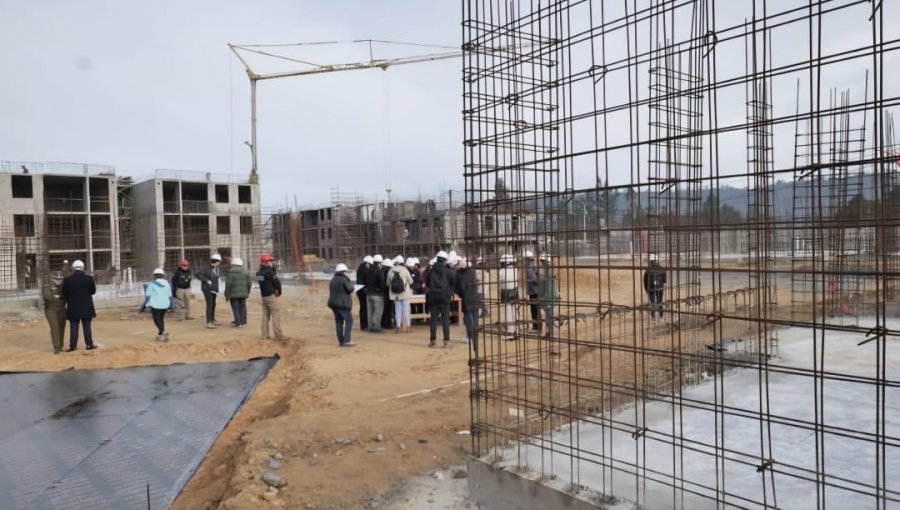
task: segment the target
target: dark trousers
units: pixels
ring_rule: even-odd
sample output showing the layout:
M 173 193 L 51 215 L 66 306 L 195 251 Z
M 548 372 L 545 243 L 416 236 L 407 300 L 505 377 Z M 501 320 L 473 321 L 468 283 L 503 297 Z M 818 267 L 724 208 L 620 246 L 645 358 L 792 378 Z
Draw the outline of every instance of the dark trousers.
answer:
M 156 326 L 158 330 L 158 335 L 163 335 L 165 331 L 165 315 L 168 310 L 166 309 L 161 309 L 151 308 L 151 310 L 153 321 Z
M 466 310 L 463 318 L 467 336 L 476 353 L 477 351 L 477 339 L 478 317 L 480 310 Z
M 351 310 L 336 309 L 332 309 L 335 319 L 337 338 L 340 345 L 343 345 L 351 342 L 351 337 L 353 321 Z
M 541 312 L 539 304 L 538 294 L 529 294 L 530 309 L 530 313 L 532 321 L 531 329 L 537 331 L 541 331 Z
M 234 318 L 235 325 L 246 325 L 247 317 L 246 298 L 232 298 L 230 301 Z
M 443 340 L 448 343 L 450 339 L 450 305 L 449 301 L 443 301 L 441 302 L 434 302 L 430 303 L 430 341 L 434 342 L 436 339 L 438 316 L 440 316 L 443 330 Z
M 215 317 L 217 294 L 210 292 L 204 292 L 206 322 L 211 323 L 215 321 Z
M 368 327 L 368 314 L 367 299 L 366 290 L 363 288 L 356 293 L 358 298 L 359 304 L 359 313 L 360 329 L 363 331 L 367 331 Z
M 658 312 L 659 318 L 663 318 L 663 313 L 664 309 L 663 304 L 663 290 L 655 290 L 653 291 L 648 291 L 648 295 L 650 303 L 650 314 L 652 319 Z
M 384 304 L 384 309 L 382 314 L 381 325 L 382 329 L 391 329 L 394 317 L 394 301 L 390 300 L 388 296 L 383 297 Z
M 78 330 L 80 321 L 83 329 L 85 341 L 85 345 L 88 347 L 93 347 L 93 342 L 91 326 L 92 318 L 87 318 L 83 319 L 78 319 L 70 320 L 70 334 L 69 349 L 76 349 L 78 344 L 79 332 Z

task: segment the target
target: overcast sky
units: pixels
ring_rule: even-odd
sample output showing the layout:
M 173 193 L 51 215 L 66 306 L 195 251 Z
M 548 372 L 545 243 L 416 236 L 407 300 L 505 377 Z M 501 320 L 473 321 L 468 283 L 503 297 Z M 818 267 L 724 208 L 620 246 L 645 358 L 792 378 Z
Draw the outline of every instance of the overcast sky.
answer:
M 262 1 L 212 0 L 130 2 L 111 0 L 0 0 L 0 120 L 0 160 L 67 161 L 115 165 L 119 174 L 147 178 L 154 169 L 180 169 L 248 176 L 250 165 L 249 83 L 240 62 L 231 54 L 226 43 L 261 44 L 364 39 L 384 39 L 460 47 L 460 2 L 456 0 L 266 0 Z M 397 199 L 462 189 L 463 139 L 461 61 L 454 59 L 378 70 L 354 71 L 259 82 L 258 139 L 260 179 L 264 207 L 329 202 L 332 188 L 384 199 L 388 187 Z M 868 2 L 825 18 L 823 53 L 871 43 Z M 865 101 L 867 58 L 824 69 L 821 90 L 850 90 L 854 102 Z M 358 45 L 280 49 L 290 55 L 322 65 L 368 60 L 368 46 Z M 772 31 L 775 66 L 805 58 L 805 22 Z M 798 82 L 803 106 L 809 73 L 803 71 L 775 79 L 774 117 L 795 112 Z M 720 136 L 720 175 L 743 174 L 746 169 L 746 134 L 737 131 Z M 745 92 L 742 84 L 718 95 L 719 127 L 745 123 Z M 718 78 L 744 73 L 743 40 L 717 45 Z M 775 167 L 791 168 L 793 155 L 793 124 L 776 128 Z M 717 22 L 729 27 L 751 16 L 752 1 L 724 2 Z M 374 57 L 410 56 L 451 50 L 376 45 Z M 588 158 L 573 165 L 575 188 L 593 186 L 595 160 Z M 301 66 L 256 56 L 249 61 L 257 72 L 283 71 Z M 608 163 L 611 184 L 628 183 L 628 158 Z M 573 149 L 592 150 L 597 144 L 593 129 L 582 129 L 573 135 Z M 603 85 L 627 101 L 627 75 L 609 75 Z M 573 89 L 575 112 L 591 110 L 594 90 Z M 589 23 L 585 3 L 577 3 L 572 15 L 576 25 Z M 883 2 L 886 20 L 895 19 L 900 2 Z M 611 136 L 629 137 L 629 131 L 612 117 Z M 898 80 L 886 80 L 885 98 L 897 96 Z M 626 51 L 625 42 L 610 38 L 610 55 Z M 779 9 L 805 5 L 805 0 L 781 0 Z M 896 51 L 885 58 L 886 69 L 893 70 L 899 59 Z M 898 25 L 888 25 L 885 41 L 898 36 Z M 578 62 L 572 70 L 587 69 L 592 62 Z M 573 48 L 576 58 L 585 51 Z
M 354 1 L 268 0 L 261 2 L 226 0 L 127 2 L 112 0 L 0 1 L 0 63 L 4 72 L 0 85 L 0 160 L 65 161 L 114 165 L 120 175 L 148 176 L 154 169 L 185 169 L 247 176 L 250 166 L 250 150 L 242 143 L 250 138 L 249 83 L 241 65 L 228 50 L 227 43 L 252 44 L 380 38 L 459 47 L 461 10 L 457 1 L 394 0 L 386 1 Z M 283 206 L 286 200 L 312 204 L 329 200 L 332 186 L 373 196 L 391 186 L 396 196 L 432 195 L 446 189 L 463 189 L 460 59 L 390 69 L 348 72 L 259 83 L 259 165 L 264 206 Z M 368 59 L 368 48 L 350 46 L 337 53 L 316 52 L 316 63 L 329 64 Z M 384 46 L 375 50 L 386 56 L 414 55 L 449 50 L 418 48 L 395 50 Z M 283 69 L 268 61 L 256 59 L 261 71 Z

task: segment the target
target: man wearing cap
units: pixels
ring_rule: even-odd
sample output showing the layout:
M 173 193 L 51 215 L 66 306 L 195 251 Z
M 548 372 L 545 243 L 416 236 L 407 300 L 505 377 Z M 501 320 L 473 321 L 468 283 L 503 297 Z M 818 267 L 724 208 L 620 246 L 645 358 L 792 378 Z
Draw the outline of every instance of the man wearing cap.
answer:
M 364 280 L 367 299 L 367 306 L 369 325 L 369 332 L 374 333 L 382 333 L 383 331 L 381 324 L 384 304 L 384 296 L 387 289 L 385 274 L 382 270 L 381 265 L 383 258 L 380 254 L 373 257 L 373 264 L 366 272 Z
M 184 311 L 183 320 L 194 320 L 190 313 L 190 303 L 192 272 L 190 269 L 190 263 L 186 258 L 180 261 L 179 267 L 175 271 L 172 277 L 171 284 L 176 301 L 180 303 Z
M 242 259 L 238 257 L 234 257 L 231 261 L 231 267 L 226 278 L 226 284 L 224 293 L 226 301 L 230 301 L 231 306 L 234 318 L 233 325 L 239 328 L 245 326 L 247 322 L 247 315 L 246 300 L 249 295 L 252 284 L 252 279 L 248 271 L 244 268 Z
M 333 312 L 335 319 L 337 337 L 340 347 L 351 347 L 357 345 L 351 341 L 352 326 L 353 322 L 352 315 L 352 297 L 354 285 L 346 274 L 348 270 L 347 265 L 340 263 L 335 266 L 335 275 L 333 276 L 329 286 L 329 293 L 328 306 Z
M 643 276 L 643 285 L 644 289 L 647 293 L 650 305 L 650 316 L 652 320 L 655 320 L 657 314 L 661 320 L 664 312 L 663 299 L 663 295 L 666 282 L 666 273 L 659 263 L 659 256 L 655 253 L 649 254 L 649 266 Z
M 201 282 L 201 290 L 204 296 L 206 307 L 205 313 L 206 319 L 206 328 L 213 329 L 218 324 L 215 318 L 216 301 L 219 290 L 219 267 L 221 263 L 221 256 L 217 253 L 213 253 L 210 258 L 210 265 L 196 272 L 196 276 Z
M 96 293 L 96 285 L 93 277 L 85 273 L 84 263 L 80 260 L 75 260 L 72 265 L 73 273 L 64 279 L 60 289 L 60 296 L 65 299 L 67 306 L 67 318 L 70 323 L 69 352 L 77 350 L 78 338 L 79 334 L 78 330 L 80 322 L 84 333 L 86 349 L 91 350 L 96 348 L 92 338 L 91 321 L 96 315 L 92 296 Z
M 53 349 L 54 354 L 59 354 L 62 350 L 66 324 L 66 304 L 65 299 L 61 294 L 61 287 L 63 280 L 62 272 L 58 271 L 50 272 L 50 281 L 43 286 L 42 293 L 44 304 L 45 316 L 49 324 Z
M 269 339 L 269 326 L 270 318 L 272 323 L 274 336 L 276 340 L 284 340 L 285 338 L 282 331 L 280 317 L 280 310 L 277 301 L 282 292 L 282 287 L 273 263 L 274 259 L 269 253 L 263 253 L 260 258 L 260 267 L 256 275 L 257 282 L 260 289 L 262 300 L 262 310 L 261 333 L 263 339 Z
M 368 331 L 368 320 L 367 295 L 365 287 L 365 279 L 368 272 L 374 262 L 372 256 L 366 255 L 356 271 L 356 285 L 364 285 L 357 292 L 360 307 L 359 314 L 360 327 L 361 331 Z

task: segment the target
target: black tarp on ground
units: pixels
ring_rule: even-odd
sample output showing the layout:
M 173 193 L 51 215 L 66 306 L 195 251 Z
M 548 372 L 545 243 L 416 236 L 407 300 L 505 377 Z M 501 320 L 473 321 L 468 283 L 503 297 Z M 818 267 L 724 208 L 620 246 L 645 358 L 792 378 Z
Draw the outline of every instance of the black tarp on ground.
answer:
M 0 373 L 0 509 L 148 509 L 147 484 L 151 509 L 168 508 L 193 474 L 218 435 L 278 359 L 263 358 L 246 361 L 92 370 L 75 370 L 47 373 Z

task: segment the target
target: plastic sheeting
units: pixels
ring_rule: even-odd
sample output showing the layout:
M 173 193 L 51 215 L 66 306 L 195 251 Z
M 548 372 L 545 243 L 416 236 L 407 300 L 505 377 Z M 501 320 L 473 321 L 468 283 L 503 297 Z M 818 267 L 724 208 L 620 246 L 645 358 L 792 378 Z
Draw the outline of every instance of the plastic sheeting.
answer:
M 75 370 L 47 373 L 0 373 L 0 507 L 18 509 L 167 509 L 190 479 L 214 441 L 278 359 L 274 357 L 242 361 L 97 370 Z

